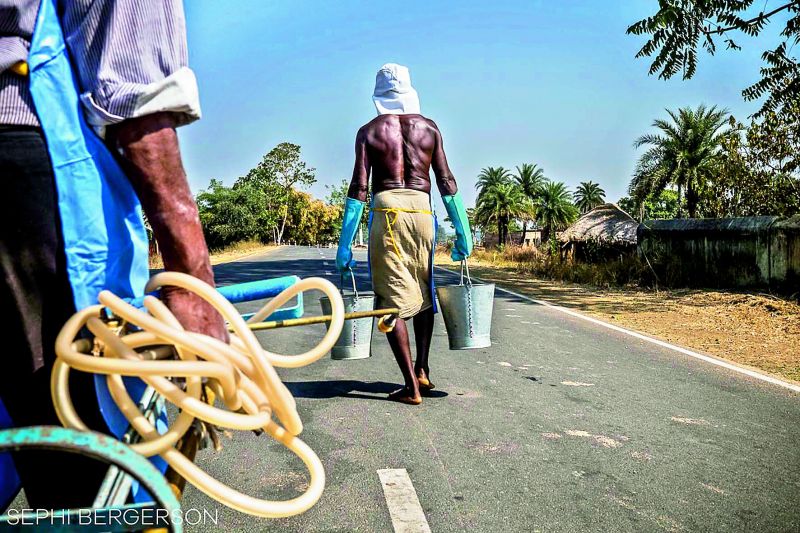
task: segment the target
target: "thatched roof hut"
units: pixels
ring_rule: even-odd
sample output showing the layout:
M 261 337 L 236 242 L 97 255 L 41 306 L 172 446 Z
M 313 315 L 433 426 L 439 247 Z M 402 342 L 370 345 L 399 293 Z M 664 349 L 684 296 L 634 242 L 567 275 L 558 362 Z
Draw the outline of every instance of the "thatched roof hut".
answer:
M 591 242 L 602 245 L 623 246 L 635 246 L 637 242 L 637 230 L 639 223 L 614 203 L 606 203 L 595 208 L 581 216 L 576 222 L 559 235 L 558 240 L 563 243 L 584 243 Z

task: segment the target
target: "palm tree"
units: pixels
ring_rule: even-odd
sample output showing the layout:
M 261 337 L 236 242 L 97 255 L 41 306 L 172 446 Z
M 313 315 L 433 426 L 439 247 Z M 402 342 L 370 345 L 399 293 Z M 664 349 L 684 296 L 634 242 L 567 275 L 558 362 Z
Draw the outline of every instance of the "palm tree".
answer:
M 652 125 L 660 131 L 656 134 L 647 134 L 640 137 L 633 145 L 637 148 L 644 146 L 651 147 L 639 158 L 629 189 L 630 195 L 639 203 L 643 202 L 648 196 L 657 195 L 670 185 L 676 185 L 680 204 L 681 191 L 685 188 L 685 197 L 687 209 L 691 218 L 696 217 L 700 196 L 707 182 L 711 178 L 725 131 L 721 132 L 728 119 L 728 111 L 714 106 L 710 108 L 700 105 L 697 109 L 685 108 L 679 109 L 677 113 L 666 109 L 672 121 L 656 119 Z
M 535 204 L 537 222 L 543 227 L 543 242 L 548 241 L 555 234 L 554 230 L 562 228 L 570 224 L 577 218 L 578 214 L 576 207 L 573 205 L 570 193 L 564 183 L 558 182 L 548 182 L 542 189 L 538 198 Z
M 476 205 L 475 218 L 479 224 L 487 225 L 493 223 L 497 225 L 499 244 L 506 244 L 508 239 L 508 227 L 511 220 L 528 216 L 531 208 L 530 202 L 519 187 L 515 184 L 508 182 L 503 183 L 497 183 L 487 188 L 482 189 Z
M 585 182 L 581 182 L 574 194 L 575 205 L 579 209 L 581 213 L 585 213 L 604 203 L 605 197 L 605 192 L 600 186 L 600 185 L 591 181 Z
M 478 198 L 486 191 L 498 184 L 511 183 L 512 175 L 508 170 L 501 166 L 499 167 L 489 167 L 483 168 L 478 176 L 476 183 L 476 188 L 479 191 Z
M 513 177 L 522 191 L 533 204 L 537 199 L 541 189 L 547 181 L 543 169 L 534 164 L 525 163 L 520 167 L 516 167 L 517 174 Z M 528 219 L 523 219 L 523 230 L 521 242 L 524 246 L 527 230 Z M 531 216 L 535 215 L 532 210 Z

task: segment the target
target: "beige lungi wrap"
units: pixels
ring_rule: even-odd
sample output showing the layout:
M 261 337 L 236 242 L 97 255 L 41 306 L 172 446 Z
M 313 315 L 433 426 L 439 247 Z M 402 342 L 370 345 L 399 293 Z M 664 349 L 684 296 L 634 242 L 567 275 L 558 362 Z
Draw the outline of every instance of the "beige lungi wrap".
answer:
M 408 318 L 432 307 L 430 284 L 432 255 L 435 234 L 429 194 L 409 189 L 394 189 L 377 193 L 374 197 L 372 219 L 369 237 L 369 253 L 373 290 L 376 296 L 376 308 L 400 308 L 399 318 Z

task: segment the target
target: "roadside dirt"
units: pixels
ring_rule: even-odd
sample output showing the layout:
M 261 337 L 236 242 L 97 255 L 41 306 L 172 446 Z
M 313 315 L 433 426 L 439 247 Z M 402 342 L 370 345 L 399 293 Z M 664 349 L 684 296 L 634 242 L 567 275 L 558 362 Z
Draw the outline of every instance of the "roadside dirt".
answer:
M 214 265 L 229 262 L 246 256 L 266 253 L 279 247 L 275 245 L 267 245 L 257 244 L 259 245 L 247 246 L 239 246 L 230 250 L 225 250 L 218 252 L 212 252 L 210 255 L 211 264 Z
M 512 267 L 494 265 L 470 260 L 470 269 L 473 275 L 526 295 L 579 311 L 606 321 L 704 353 L 725 359 L 738 364 L 756 368 L 784 379 L 800 382 L 800 307 L 797 303 L 766 294 L 705 290 L 666 290 L 656 291 L 633 288 L 603 289 L 531 278 L 518 272 Z M 437 266 L 453 267 L 449 257 L 437 257 Z
M 225 249 L 210 253 L 211 264 L 215 265 L 235 260 L 250 255 L 265 253 L 278 247 L 274 245 L 265 245 L 258 243 L 240 243 Z M 162 258 L 158 255 L 154 255 L 149 258 L 149 267 L 151 270 L 162 269 L 163 265 Z

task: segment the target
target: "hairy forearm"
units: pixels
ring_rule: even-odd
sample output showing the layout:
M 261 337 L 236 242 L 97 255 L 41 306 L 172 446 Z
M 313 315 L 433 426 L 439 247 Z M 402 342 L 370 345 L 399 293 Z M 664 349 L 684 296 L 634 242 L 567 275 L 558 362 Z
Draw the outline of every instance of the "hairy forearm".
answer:
M 167 112 L 127 120 L 108 128 L 107 140 L 120 155 L 120 161 L 141 202 L 159 246 L 166 270 L 189 274 L 213 286 L 214 279 L 195 201 L 191 193 L 182 163 L 175 126 L 175 117 Z M 161 292 L 162 299 L 187 330 L 206 334 L 227 342 L 229 338 L 224 321 L 212 306 L 191 292 L 175 287 L 166 287 Z
M 182 163 L 175 126 L 175 119 L 168 113 L 160 113 L 124 121 L 119 124 L 109 127 L 108 138 L 121 155 L 121 162 L 141 202 L 159 245 L 165 269 L 189 274 L 213 285 L 213 275 L 195 201 L 191 193 Z

